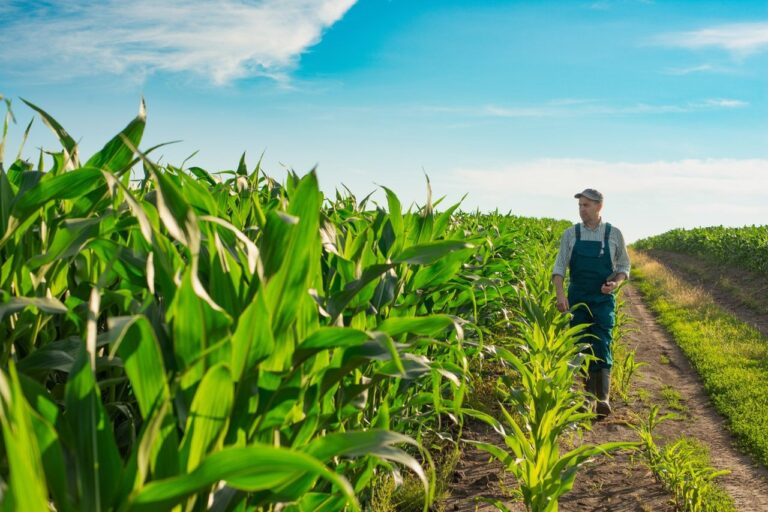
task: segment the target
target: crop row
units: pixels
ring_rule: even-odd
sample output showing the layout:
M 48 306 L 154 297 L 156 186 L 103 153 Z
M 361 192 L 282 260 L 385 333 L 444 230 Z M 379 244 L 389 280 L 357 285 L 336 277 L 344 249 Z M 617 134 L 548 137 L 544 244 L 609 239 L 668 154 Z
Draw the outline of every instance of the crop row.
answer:
M 639 249 L 646 250 L 658 249 L 685 253 L 701 257 L 738 268 L 755 271 L 768 275 L 768 225 L 736 228 L 718 226 L 687 229 L 674 229 L 663 234 L 651 237 L 635 242 L 634 246 Z

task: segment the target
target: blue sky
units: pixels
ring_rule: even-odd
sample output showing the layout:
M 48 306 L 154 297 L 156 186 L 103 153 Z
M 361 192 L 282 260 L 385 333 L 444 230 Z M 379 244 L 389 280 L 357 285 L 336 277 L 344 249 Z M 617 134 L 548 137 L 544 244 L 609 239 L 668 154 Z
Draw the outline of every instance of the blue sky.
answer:
M 82 155 L 90 155 L 135 116 L 141 95 L 147 100 L 148 122 L 143 147 L 181 138 L 182 142 L 162 149 L 163 160 L 177 164 L 198 150 L 191 163 L 213 171 L 234 167 L 244 150 L 252 166 L 263 151 L 266 171 L 280 179 L 288 166 L 302 173 L 317 164 L 321 183 L 328 192 L 344 184 L 361 196 L 383 184 L 396 190 L 406 202 L 424 202 L 424 171 L 430 176 L 435 194 L 456 202 L 467 192 L 464 207 L 577 220 L 575 192 L 592 186 L 606 193 L 605 218 L 622 228 L 629 241 L 680 226 L 768 224 L 768 2 L 735 2 L 622 0 L 555 2 L 424 0 L 307 0 L 133 1 L 0 1 L 0 94 L 13 99 L 18 124 L 11 128 L 5 163 L 16 155 L 21 133 L 33 113 L 17 99 L 22 96 L 52 113 L 80 143 Z M 56 148 L 55 141 L 39 120 L 34 124 L 24 155 L 36 160 L 36 147 Z

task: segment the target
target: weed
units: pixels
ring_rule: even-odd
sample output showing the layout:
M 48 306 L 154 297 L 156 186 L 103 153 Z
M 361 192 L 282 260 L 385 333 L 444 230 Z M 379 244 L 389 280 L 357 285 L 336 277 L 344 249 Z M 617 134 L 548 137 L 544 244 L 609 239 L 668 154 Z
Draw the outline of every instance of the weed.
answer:
M 683 413 L 687 413 L 689 409 L 683 402 L 683 398 L 679 391 L 670 386 L 664 386 L 660 393 L 662 397 L 667 403 L 668 407 L 673 410 Z

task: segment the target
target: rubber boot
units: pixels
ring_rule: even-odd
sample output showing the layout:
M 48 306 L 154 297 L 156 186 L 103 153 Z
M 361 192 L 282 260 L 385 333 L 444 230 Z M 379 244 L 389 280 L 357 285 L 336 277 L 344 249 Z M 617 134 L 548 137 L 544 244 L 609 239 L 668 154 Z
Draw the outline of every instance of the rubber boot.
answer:
M 585 381 L 585 389 L 587 393 L 586 401 L 585 403 L 587 411 L 593 412 L 595 407 L 595 398 L 598 392 L 597 389 L 597 385 L 600 376 L 598 372 L 588 372 Z
M 609 400 L 610 390 L 610 382 L 611 378 L 610 369 L 602 369 L 595 373 L 596 388 L 597 386 L 596 393 L 597 398 L 596 411 L 598 419 L 602 419 L 609 415 L 612 411 Z

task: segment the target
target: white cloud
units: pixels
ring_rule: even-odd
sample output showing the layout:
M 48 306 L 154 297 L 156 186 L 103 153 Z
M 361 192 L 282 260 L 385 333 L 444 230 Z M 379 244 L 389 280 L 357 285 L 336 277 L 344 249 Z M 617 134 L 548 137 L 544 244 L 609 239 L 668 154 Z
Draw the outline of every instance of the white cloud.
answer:
M 713 65 L 707 64 L 701 64 L 703 65 L 692 66 L 680 68 L 669 68 L 664 72 L 671 75 L 685 75 L 694 73 L 707 72 L 713 72 L 715 69 Z
M 611 4 L 607 2 L 603 1 L 598 1 L 600 2 L 594 2 L 585 6 L 588 9 L 601 11 L 608 10 L 611 8 Z
M 748 106 L 748 103 L 740 100 L 728 99 L 708 99 L 702 104 L 705 106 L 717 107 L 726 108 L 742 108 Z
M 458 168 L 440 177 L 440 186 L 457 194 L 469 193 L 466 207 L 489 205 L 523 215 L 575 218 L 576 209 L 570 200 L 575 192 L 588 187 L 599 188 L 605 195 L 609 217 L 622 226 L 629 240 L 674 228 L 716 224 L 737 225 L 768 223 L 768 159 L 690 159 L 673 161 L 629 162 L 616 162 L 581 159 L 541 159 L 514 163 L 494 168 Z
M 515 185 L 529 193 L 561 197 L 573 188 L 575 182 L 588 184 L 610 183 L 610 188 L 616 191 L 622 190 L 672 192 L 683 190 L 689 193 L 713 193 L 739 195 L 768 195 L 768 159 L 690 159 L 675 161 L 658 161 L 641 163 L 623 162 L 610 162 L 581 159 L 541 159 L 513 164 L 497 169 L 482 169 L 460 168 L 453 172 L 452 180 L 465 185 L 497 192 L 499 185 Z
M 163 2 L 106 0 L 100 1 L 62 3 L 29 11 L 3 13 L 3 30 L 0 34 L 0 65 L 17 73 L 55 79 L 98 75 L 104 73 L 139 76 L 159 72 L 182 72 L 202 76 L 217 85 L 248 76 L 269 76 L 278 80 L 284 79 L 303 51 L 320 41 L 323 31 L 340 19 L 357 0 L 221 0 L 214 2 L 202 0 L 175 0 Z
M 768 22 L 752 22 L 748 23 L 737 23 L 715 26 L 692 31 L 663 34 L 655 38 L 654 42 L 662 45 L 692 49 L 711 48 L 720 48 L 739 56 L 745 56 L 763 51 L 768 50 Z
M 429 113 L 463 115 L 471 117 L 498 118 L 528 118 L 598 116 L 674 114 L 691 113 L 716 109 L 730 109 L 747 107 L 749 103 L 741 100 L 730 98 L 709 98 L 677 104 L 655 104 L 639 103 L 624 105 L 617 105 L 602 103 L 598 101 L 589 99 L 562 98 L 539 104 L 511 106 L 504 106 L 491 104 L 477 107 L 422 106 L 421 110 Z

